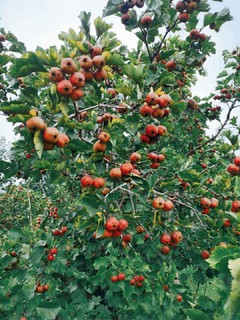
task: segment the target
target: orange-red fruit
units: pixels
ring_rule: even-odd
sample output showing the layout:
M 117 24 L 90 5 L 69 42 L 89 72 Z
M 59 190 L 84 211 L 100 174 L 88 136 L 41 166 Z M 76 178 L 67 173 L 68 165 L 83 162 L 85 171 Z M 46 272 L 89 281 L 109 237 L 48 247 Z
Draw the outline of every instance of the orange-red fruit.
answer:
M 118 273 L 118 280 L 120 281 L 125 280 L 126 276 L 124 273 L 120 273 L 119 275 Z
M 79 61 L 80 67 L 86 70 L 92 69 L 91 68 L 93 64 L 93 61 L 92 60 L 89 56 L 85 55 L 84 55 L 82 56 L 81 56 Z
M 165 204 L 165 200 L 161 197 L 157 197 L 153 199 L 152 204 L 153 208 L 156 209 L 163 209 Z
M 189 13 L 185 12 L 183 12 L 179 14 L 178 18 L 180 22 L 186 23 L 190 18 L 190 17 Z
M 117 220 L 115 217 L 110 217 L 106 222 L 106 229 L 110 231 L 118 230 L 119 224 L 118 218 Z
M 142 233 L 145 231 L 144 227 L 143 227 L 140 225 L 136 227 L 136 232 L 141 234 Z
M 67 146 L 69 142 L 70 141 L 68 136 L 64 133 L 59 133 L 58 136 L 56 144 L 57 146 L 63 148 Z
M 81 99 L 84 95 L 84 91 L 83 90 L 79 88 L 75 88 L 75 90 L 74 88 L 70 96 L 73 101 L 77 101 Z
M 233 161 L 236 166 L 240 166 L 240 156 L 236 156 L 238 157 L 235 157 Z
M 167 255 L 170 253 L 170 248 L 167 246 L 162 246 L 161 251 L 162 254 Z
M 111 278 L 110 278 L 112 282 L 117 282 L 119 280 L 117 275 L 115 276 L 111 276 Z
M 62 95 L 69 96 L 72 94 L 73 88 L 72 83 L 68 80 L 63 80 L 57 83 L 57 92 Z
M 78 71 L 81 72 L 85 77 L 85 81 L 88 81 L 89 82 L 93 80 L 94 76 L 92 71 L 90 70 L 84 69 L 82 68 Z
M 158 132 L 158 127 L 154 125 L 148 125 L 145 129 L 145 131 L 146 135 L 152 138 L 156 136 L 157 136 Z
M 157 157 L 157 161 L 161 162 L 165 160 L 165 155 L 163 154 L 159 154 Z
M 46 129 L 46 125 L 43 119 L 37 116 L 36 116 L 34 117 L 33 117 L 27 120 L 26 125 L 26 126 L 30 132 L 34 133 L 38 130 L 42 131 Z
M 132 239 L 132 238 L 131 234 L 125 234 L 127 235 L 123 235 L 122 240 L 123 241 L 126 243 L 130 242 Z
M 202 199 L 201 197 L 200 203 L 203 208 L 209 208 L 211 205 L 211 200 L 209 198 L 205 197 L 203 197 Z
M 210 208 L 206 208 L 202 210 L 202 214 L 209 214 L 210 212 Z
M 150 159 L 152 161 L 158 161 L 158 154 L 154 152 L 152 152 L 147 155 L 148 159 Z
M 227 228 L 231 226 L 231 221 L 228 219 L 224 219 L 223 226 L 225 228 Z
M 168 71 L 172 71 L 175 70 L 177 66 L 175 61 L 171 60 L 172 61 L 168 61 L 166 64 L 166 67 Z
M 210 207 L 212 208 L 216 208 L 218 205 L 218 200 L 215 198 L 211 198 L 211 203 Z
M 171 238 L 172 242 L 177 243 L 178 243 L 182 240 L 183 236 L 182 238 L 182 233 L 179 231 L 173 231 L 171 234 Z
M 113 231 L 112 232 L 112 237 L 120 237 L 122 235 L 122 231 L 120 230 L 115 230 Z
M 131 286 L 132 284 L 132 286 L 136 284 L 136 283 L 135 279 L 131 279 L 129 282 Z
M 85 84 L 85 77 L 83 73 L 81 72 L 76 72 L 72 74 L 70 78 L 70 82 L 71 82 L 73 86 L 80 88 L 84 86 Z
M 189 35 L 191 39 L 196 40 L 199 38 L 199 31 L 197 29 L 193 29 L 191 30 Z
M 239 212 L 240 210 L 240 201 L 238 200 L 236 200 L 232 202 L 231 209 L 232 212 Z
M 110 140 L 110 136 L 109 133 L 102 131 L 98 136 L 98 138 L 101 142 L 106 143 Z
M 140 20 L 140 22 L 144 28 L 149 28 L 152 22 L 152 17 L 148 15 L 143 16 Z
M 91 58 L 93 58 L 98 55 L 101 55 L 103 51 L 102 49 L 103 48 L 98 45 L 95 45 L 91 47 L 90 52 Z
M 133 165 L 130 163 L 123 163 L 120 167 L 120 168 L 122 175 L 127 176 L 129 176 L 134 168 L 133 169 Z
M 57 67 L 52 67 L 49 71 L 48 75 L 50 80 L 54 82 L 59 82 L 63 80 L 64 80 L 64 75 L 61 69 Z
M 92 60 L 93 64 L 96 69 L 100 70 L 104 67 L 105 63 L 105 60 L 103 56 L 102 55 L 99 55 L 95 56 Z
M 39 293 L 43 293 L 44 291 L 44 287 L 39 285 L 39 286 L 36 287 L 36 292 Z
M 50 127 L 46 128 L 43 132 L 43 137 L 44 141 L 48 142 L 49 143 L 56 143 L 57 141 L 59 132 L 57 128 L 53 127 Z
M 115 98 L 116 97 L 118 93 L 116 89 L 112 88 L 108 88 L 107 90 L 107 94 L 108 94 L 113 98 Z
M 130 161 L 136 163 L 134 162 L 139 162 L 141 159 L 141 155 L 137 152 L 133 152 L 130 156 Z
M 118 230 L 122 231 L 126 229 L 128 226 L 128 221 L 124 219 L 120 219 L 119 222 Z
M 184 1 L 181 1 L 177 2 L 177 3 L 175 7 L 178 12 L 183 12 L 186 8 L 186 3 Z
M 102 81 L 107 80 L 107 72 L 103 69 L 99 70 L 97 70 L 93 73 L 94 77 L 94 78 L 97 82 L 101 82 Z
M 74 63 L 73 59 L 69 58 L 64 58 L 61 62 L 61 69 L 64 73 L 69 74 L 74 74 L 72 73 L 76 72 L 77 68 L 75 62 Z
M 155 108 L 154 108 L 152 113 L 152 117 L 155 118 L 160 118 L 164 117 L 165 113 L 164 110 L 159 107 Z
M 157 94 L 153 92 L 149 92 L 151 93 L 148 93 L 145 99 L 146 103 L 150 105 L 156 105 L 158 102 L 158 98 L 159 98 Z
M 162 234 L 160 238 L 160 242 L 164 244 L 170 244 L 171 242 L 171 235 L 166 233 L 165 233 L 163 234 Z
M 105 238 L 111 238 L 112 236 L 112 231 L 110 231 L 106 229 L 105 229 L 103 234 L 102 237 Z
M 177 294 L 176 297 L 177 301 L 179 302 L 183 301 L 183 297 L 181 295 Z
M 174 207 L 174 205 L 172 201 L 168 199 L 164 201 L 166 202 L 165 203 L 163 209 L 165 211 L 169 211 L 173 209 Z
M 99 140 L 97 141 L 96 141 L 93 147 L 93 150 L 96 152 L 104 152 L 106 149 L 106 144 L 102 142 Z
M 92 187 L 93 183 L 93 178 L 91 176 L 87 175 L 81 178 L 81 183 L 83 188 L 88 188 Z
M 118 179 L 122 177 L 122 172 L 120 168 L 113 168 L 109 171 L 111 172 L 109 173 L 111 178 L 116 178 Z
M 100 177 L 95 177 L 93 180 L 93 187 L 94 187 L 98 189 L 104 187 L 104 186 L 106 182 L 104 178 Z
M 171 100 L 171 99 L 170 95 L 166 94 L 162 94 L 158 99 L 158 103 L 161 108 L 165 108 L 170 104 Z
M 154 110 L 153 110 L 152 106 L 146 105 L 142 105 L 144 106 L 140 107 L 140 114 L 145 117 L 147 116 L 151 116 L 152 115 Z
M 158 135 L 163 136 L 167 133 L 167 128 L 165 126 L 161 125 L 159 125 L 158 128 Z
M 158 162 L 152 162 L 150 166 L 152 169 L 156 169 L 160 167 L 160 163 Z
M 230 164 L 227 169 L 228 172 L 232 175 L 238 175 L 240 172 L 240 167 L 235 164 Z
M 201 253 L 202 258 L 204 259 L 208 259 L 210 257 L 210 253 L 206 250 L 203 250 Z
M 140 139 L 141 142 L 146 143 L 148 144 L 150 141 L 150 137 L 149 136 L 145 134 L 141 134 Z

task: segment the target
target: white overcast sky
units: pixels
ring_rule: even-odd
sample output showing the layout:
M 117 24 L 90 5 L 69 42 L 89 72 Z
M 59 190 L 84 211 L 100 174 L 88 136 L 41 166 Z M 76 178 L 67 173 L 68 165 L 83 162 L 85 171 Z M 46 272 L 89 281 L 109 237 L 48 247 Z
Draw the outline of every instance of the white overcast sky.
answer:
M 24 42 L 28 50 L 33 50 L 38 46 L 45 48 L 55 44 L 59 46 L 58 34 L 62 31 L 67 31 L 70 27 L 78 31 L 79 21 L 78 16 L 81 11 L 91 12 L 94 18 L 100 15 L 108 0 L 12 0 L 0 0 L 0 26 L 16 35 L 20 41 Z M 225 24 L 219 33 L 212 32 L 207 28 L 206 33 L 212 35 L 212 39 L 217 43 L 217 55 L 208 58 L 205 67 L 208 72 L 208 76 L 204 78 L 200 78 L 196 87 L 192 90 L 194 94 L 201 96 L 206 96 L 215 88 L 216 76 L 221 70 L 223 66 L 221 52 L 225 49 L 231 50 L 240 45 L 240 25 L 239 10 L 240 0 L 224 0 L 221 2 L 209 1 L 213 7 L 212 12 L 214 12 L 225 6 L 230 8 L 234 20 Z M 133 47 L 136 42 L 136 38 L 128 32 L 126 32 L 118 17 L 111 17 L 106 20 L 114 24 L 113 29 L 118 35 L 118 37 L 123 43 Z M 5 117 L 0 115 L 0 136 L 5 136 L 9 140 L 14 140 L 14 135 L 12 129 L 12 125 L 6 122 Z

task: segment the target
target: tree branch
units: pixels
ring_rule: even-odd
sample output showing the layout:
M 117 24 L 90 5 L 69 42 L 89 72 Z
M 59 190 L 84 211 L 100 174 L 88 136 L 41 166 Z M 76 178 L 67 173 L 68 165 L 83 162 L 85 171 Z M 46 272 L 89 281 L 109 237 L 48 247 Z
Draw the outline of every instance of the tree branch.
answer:
M 221 126 L 218 130 L 216 134 L 211 138 L 206 141 L 200 145 L 196 147 L 189 152 L 188 152 L 187 156 L 189 156 L 195 153 L 196 150 L 200 149 L 204 146 L 215 140 L 219 135 L 227 124 L 230 119 L 230 116 L 232 111 L 235 107 L 236 99 L 232 104 L 228 111 L 225 121 L 221 124 Z

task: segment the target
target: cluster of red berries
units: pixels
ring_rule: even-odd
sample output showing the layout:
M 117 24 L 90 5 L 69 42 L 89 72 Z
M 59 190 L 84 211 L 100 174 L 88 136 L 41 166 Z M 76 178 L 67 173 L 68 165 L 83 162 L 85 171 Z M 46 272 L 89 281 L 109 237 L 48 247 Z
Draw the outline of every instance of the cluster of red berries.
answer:
M 56 236 L 63 236 L 68 230 L 68 229 L 66 226 L 62 226 L 60 230 L 58 229 L 52 231 L 52 234 Z
M 234 158 L 233 163 L 228 166 L 227 170 L 231 175 L 235 176 L 240 174 L 240 156 L 238 156 Z
M 171 250 L 168 246 L 175 247 L 182 241 L 183 237 L 181 232 L 177 230 L 176 230 L 171 233 L 172 234 L 165 233 L 161 235 L 160 240 L 161 243 L 165 245 L 163 246 L 162 246 L 160 250 L 162 254 L 167 255 L 169 254 Z
M 131 234 L 126 234 L 122 236 L 122 245 L 124 249 L 126 248 L 129 243 L 132 239 L 132 238 Z
M 43 293 L 49 290 L 49 288 L 48 284 L 40 285 L 42 284 L 38 283 L 35 290 L 37 293 Z
M 116 282 L 121 281 L 126 279 L 126 275 L 123 273 L 121 273 L 117 275 L 112 275 L 110 278 L 110 279 L 112 282 Z
M 160 136 L 164 136 L 167 132 L 167 128 L 165 126 L 161 125 L 157 126 L 153 125 L 147 125 L 145 129 L 145 133 L 141 134 L 140 139 L 141 142 L 148 144 L 152 144 L 156 143 L 159 139 Z
M 127 177 L 131 175 L 132 173 L 137 175 L 141 175 L 140 174 L 139 170 L 135 169 L 135 165 L 134 163 L 126 162 L 119 166 L 121 167 L 115 167 L 111 169 L 109 173 L 111 178 L 118 179 L 122 178 L 123 177 Z
M 114 217 L 110 217 L 106 222 L 104 231 L 101 237 L 102 238 L 112 238 L 119 237 L 122 235 L 122 231 L 124 231 L 128 226 L 128 221 L 124 219 L 122 219 L 118 220 L 118 219 Z M 93 237 L 96 238 L 97 235 L 95 231 Z
M 136 275 L 129 281 L 130 285 L 140 287 L 144 286 L 143 285 L 143 283 L 145 279 L 144 276 L 140 275 Z
M 184 0 L 186 1 L 181 1 L 177 2 L 176 6 L 175 7 L 176 11 L 178 11 L 179 12 L 178 19 L 181 22 L 186 23 L 190 18 L 190 14 L 194 12 L 194 11 L 197 7 L 197 2 L 198 4 L 199 0 L 195 0 L 188 2 L 190 1 Z
M 172 99 L 171 98 L 168 94 L 163 94 L 159 96 L 156 93 L 152 92 L 146 96 L 144 105 L 140 107 L 140 114 L 145 117 L 150 116 L 154 118 L 162 118 L 168 116 L 170 111 L 167 107 L 170 105 Z
M 86 175 L 81 178 L 81 182 L 82 188 L 89 188 L 93 187 L 97 189 L 104 187 L 106 182 L 104 178 L 100 177 L 97 177 L 93 178 L 89 175 Z
M 217 207 L 218 205 L 218 200 L 216 198 L 212 198 L 210 199 L 206 197 L 202 197 L 200 200 L 200 204 L 203 209 L 202 212 L 202 214 L 209 214 L 211 208 L 212 209 L 213 209 Z
M 56 144 L 57 147 L 63 148 L 67 146 L 69 142 L 69 137 L 64 133 L 60 133 L 57 128 L 53 127 L 47 127 L 45 122 L 41 117 L 37 116 L 32 116 L 34 117 L 29 118 L 26 123 L 26 126 L 31 133 L 35 133 L 38 130 L 42 132 L 43 144 L 43 149 L 46 150 L 52 150 Z
M 58 251 L 59 250 L 55 247 L 54 247 L 50 249 L 48 253 L 47 259 L 48 261 L 52 261 L 55 260 L 55 257 Z
M 228 88 L 223 88 L 222 90 L 221 88 L 221 93 L 220 95 L 216 95 L 212 98 L 215 100 L 230 100 L 232 98 L 232 94 L 233 96 L 236 92 L 236 89 L 232 88 L 226 89 Z
M 110 137 L 109 133 L 103 131 L 98 135 L 98 139 L 94 144 L 93 148 L 94 152 L 104 152 L 106 149 L 106 143 L 109 142 L 110 138 Z
M 152 169 L 156 169 L 161 165 L 159 164 L 165 160 L 165 155 L 163 154 L 159 154 L 154 152 L 150 152 L 147 156 L 149 160 L 152 160 L 150 161 L 152 162 L 150 166 Z
M 170 199 L 166 199 L 166 201 L 164 198 L 160 197 L 155 197 L 152 202 L 152 206 L 153 208 L 158 210 L 161 209 L 165 211 L 169 211 L 173 209 L 174 208 L 174 204 L 173 203 Z
M 37 216 L 36 221 L 36 228 L 39 228 L 42 220 L 41 216 Z
M 71 58 L 66 58 L 62 59 L 60 68 L 56 67 L 52 67 L 49 71 L 49 79 L 53 82 L 57 83 L 57 92 L 62 95 L 66 96 L 70 96 L 72 100 L 76 101 L 82 98 L 84 94 L 82 89 L 84 86 L 86 81 L 92 81 L 94 77 L 94 79 L 98 82 L 102 81 L 107 79 L 107 72 L 103 68 L 105 65 L 105 60 L 102 54 L 102 49 L 99 45 L 92 46 L 88 43 L 90 57 L 89 55 L 83 55 L 77 58 L 78 62 L 80 66 L 80 70 L 78 70 L 77 63 Z
M 189 34 L 189 36 L 192 40 L 196 41 L 201 42 L 205 41 L 207 38 L 205 34 L 204 33 L 200 33 L 197 29 L 192 29 Z
M 50 208 L 49 212 L 49 216 L 54 218 L 57 219 L 59 217 L 58 212 L 58 207 L 54 207 L 54 206 Z
M 122 15 L 121 16 L 121 21 L 124 25 L 128 25 L 130 23 L 131 17 L 131 11 L 128 9 L 131 9 L 135 7 L 136 6 L 137 8 L 141 8 L 144 6 L 145 0 L 126 0 L 119 6 L 119 10 Z

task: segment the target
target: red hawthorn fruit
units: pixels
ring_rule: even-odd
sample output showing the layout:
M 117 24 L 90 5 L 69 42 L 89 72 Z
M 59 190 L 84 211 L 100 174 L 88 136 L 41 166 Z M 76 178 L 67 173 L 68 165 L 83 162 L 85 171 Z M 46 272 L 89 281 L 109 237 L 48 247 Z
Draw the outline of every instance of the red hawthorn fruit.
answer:
M 119 222 L 118 230 L 122 231 L 126 229 L 128 226 L 128 221 L 124 219 L 120 219 Z
M 183 236 L 182 238 L 182 233 L 179 231 L 173 231 L 171 234 L 171 239 L 174 243 L 178 243 L 182 240 Z
M 169 234 L 165 233 L 163 234 L 162 234 L 160 238 L 160 242 L 164 244 L 170 244 L 171 240 L 171 236 Z
M 117 275 L 112 275 L 114 276 L 111 276 L 110 280 L 113 282 L 117 282 L 119 280 Z
M 176 294 L 176 298 L 178 302 L 180 302 L 184 299 L 183 298 L 182 296 L 178 294 L 177 296 Z
M 119 226 L 119 222 L 118 219 L 117 219 L 114 217 L 110 217 L 106 222 L 106 229 L 110 231 L 112 231 L 117 230 Z
M 210 253 L 206 250 L 203 250 L 201 253 L 202 258 L 204 259 L 208 259 L 210 257 Z
M 163 246 L 161 249 L 161 253 L 164 255 L 168 255 L 170 252 L 170 248 L 167 246 Z
M 125 280 L 126 276 L 124 273 L 120 273 L 119 275 L 118 273 L 118 280 L 120 281 Z

